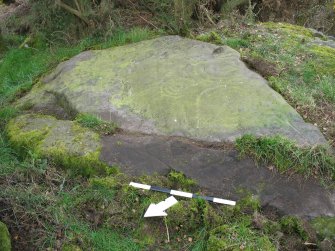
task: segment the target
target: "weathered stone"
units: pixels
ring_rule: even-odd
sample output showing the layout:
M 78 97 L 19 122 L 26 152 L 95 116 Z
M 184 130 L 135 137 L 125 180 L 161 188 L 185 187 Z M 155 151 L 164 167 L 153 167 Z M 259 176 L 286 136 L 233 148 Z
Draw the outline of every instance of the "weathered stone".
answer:
M 280 134 L 295 140 L 300 144 L 322 144 L 326 142 L 324 138 L 317 128 L 312 125 L 305 123 L 299 115 L 280 95 L 270 88 L 262 77 L 248 69 L 241 60 L 238 52 L 226 46 L 219 50 L 216 45 L 174 36 L 168 36 L 106 50 L 85 52 L 59 65 L 55 71 L 44 79 L 44 84 L 38 86 L 29 94 L 18 102 L 18 106 L 43 106 L 40 102 L 47 93 L 62 97 L 62 103 L 63 107 L 72 109 L 78 112 L 95 114 L 106 120 L 113 120 L 123 129 L 135 132 L 148 133 L 171 136 L 183 136 L 193 139 L 213 142 L 220 141 L 232 141 L 243 134 L 250 133 L 260 136 Z
M 0 221 L 0 250 L 3 251 L 11 251 L 11 240 L 10 235 L 8 229 L 6 225 Z
M 137 176 L 158 174 L 165 175 L 169 173 L 171 169 L 182 172 L 188 177 L 194 179 L 203 188 L 215 196 L 230 199 L 238 199 L 239 195 L 237 190 L 241 188 L 247 190 L 260 199 L 263 210 L 268 211 L 274 210 L 280 215 L 295 215 L 303 217 L 312 218 L 319 216 L 335 216 L 335 191 L 324 189 L 316 179 L 307 179 L 300 175 L 285 176 L 263 165 L 257 165 L 251 158 L 241 158 L 235 150 L 225 150 L 206 147 L 184 139 L 167 137 L 128 135 L 118 135 L 103 137 L 103 146 L 100 158 L 111 166 L 116 165 L 120 167 L 121 171 L 127 174 Z
M 95 173 L 104 171 L 104 166 L 99 160 L 101 145 L 99 135 L 87 129 L 82 127 L 75 122 L 62 120 L 58 120 L 51 116 L 26 114 L 18 117 L 10 121 L 7 127 L 7 133 L 12 144 L 20 149 L 29 149 L 39 156 L 49 158 L 58 163 L 66 167 L 73 169 L 81 174 L 88 175 Z

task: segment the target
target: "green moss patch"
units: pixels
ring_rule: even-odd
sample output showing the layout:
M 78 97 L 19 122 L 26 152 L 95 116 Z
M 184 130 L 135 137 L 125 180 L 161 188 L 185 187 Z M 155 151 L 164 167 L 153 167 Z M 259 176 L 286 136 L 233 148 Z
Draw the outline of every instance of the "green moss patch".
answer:
M 335 231 L 335 217 L 318 217 L 312 220 L 312 225 L 321 239 L 327 238 L 334 241 Z
M 283 31 L 287 33 L 287 35 L 295 36 L 299 35 L 301 36 L 313 38 L 313 33 L 308 29 L 304 27 L 287 23 L 283 23 L 267 22 L 268 23 L 264 23 L 264 26 L 270 29 L 275 29 Z
M 314 65 L 319 75 L 331 75 L 335 77 L 335 49 L 330 47 L 317 45 L 312 45 L 314 46 L 311 46 L 310 50 L 314 57 Z
M 11 240 L 9 232 L 6 225 L 0 221 L 0 250 L 3 251 L 11 251 Z
M 217 33 L 213 31 L 208 33 L 198 35 L 196 38 L 198 40 L 204 42 L 213 43 L 219 45 L 224 45 L 222 37 Z
M 50 159 L 56 163 L 68 168 L 77 173 L 89 176 L 97 173 L 106 172 L 107 166 L 99 160 L 101 147 L 99 135 L 81 126 L 75 122 L 58 120 L 51 116 L 37 115 L 28 114 L 17 117 L 9 122 L 6 129 L 9 139 L 13 146 L 17 148 L 22 153 L 30 151 L 41 157 Z

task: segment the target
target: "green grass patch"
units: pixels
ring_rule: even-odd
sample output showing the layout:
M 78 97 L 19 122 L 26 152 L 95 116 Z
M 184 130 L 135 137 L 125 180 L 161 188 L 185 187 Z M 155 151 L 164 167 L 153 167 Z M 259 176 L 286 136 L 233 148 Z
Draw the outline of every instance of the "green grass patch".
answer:
M 239 38 L 228 38 L 224 40 L 224 43 L 229 46 L 235 49 L 246 48 L 249 46 L 249 42 L 247 40 Z
M 236 146 L 242 155 L 248 155 L 253 157 L 257 160 L 269 164 L 273 164 L 281 172 L 293 171 L 296 172 L 301 173 L 307 176 L 314 176 L 316 175 L 321 178 L 330 181 L 335 181 L 335 158 L 326 147 L 321 146 L 313 147 L 298 147 L 294 142 L 280 136 L 260 138 L 250 135 L 246 135 L 236 140 Z
M 197 36 L 196 39 L 203 42 L 213 43 L 219 45 L 224 45 L 222 37 L 216 32 L 213 31 L 208 33 L 202 34 Z
M 84 250 L 88 249 L 97 250 L 148 250 L 157 248 L 161 250 L 177 250 L 186 246 L 191 250 L 219 250 L 242 247 L 246 250 L 275 250 L 275 244 L 291 235 L 299 241 L 305 241 L 298 233 L 305 231 L 292 220 L 294 224 L 283 222 L 273 222 L 262 216 L 264 223 L 264 229 L 254 228 L 253 221 L 256 213 L 260 215 L 261 211 L 258 201 L 249 194 L 240 199 L 235 207 L 219 206 L 212 204 L 200 199 L 178 199 L 179 203 L 168 210 L 167 224 L 170 231 L 171 243 L 166 243 L 166 230 L 162 219 L 143 219 L 143 214 L 151 203 L 157 203 L 167 198 L 165 194 L 133 188 L 128 185 L 132 179 L 122 174 L 87 179 L 82 177 L 69 177 L 64 170 L 54 168 L 44 160 L 32 154 L 28 155 L 25 159 L 19 159 L 4 138 L 3 143 L 0 147 L 0 156 L 7 156 L 0 164 L 0 202 L 4 203 L 7 214 L 6 223 L 12 227 L 28 230 L 20 234 L 27 239 L 20 239 L 20 243 L 33 243 L 33 247 L 43 250 L 56 248 L 60 241 L 64 247 L 78 247 Z M 172 172 L 167 176 L 146 176 L 139 178 L 139 182 L 165 187 L 185 189 L 195 183 L 180 173 Z M 278 230 L 284 233 L 283 238 L 277 235 Z M 34 225 L 34 231 L 30 230 Z M 200 193 L 199 189 L 194 191 Z
M 303 240 L 307 240 L 308 239 L 308 235 L 304 228 L 303 229 L 302 223 L 299 219 L 293 216 L 284 216 L 280 221 L 281 226 L 283 231 L 287 233 L 288 234 L 293 234 L 295 233 L 299 235 Z
M 335 49 L 325 46 L 321 46 L 312 44 L 313 37 L 311 31 L 303 27 L 284 23 L 274 23 L 270 22 L 237 29 L 233 27 L 226 27 L 224 31 L 218 33 L 220 37 L 222 32 L 225 38 L 222 42 L 236 49 L 240 49 L 242 56 L 256 58 L 260 57 L 274 65 L 280 70 L 280 75 L 269 77 L 269 82 L 270 86 L 289 100 L 293 104 L 299 106 L 305 106 L 311 109 L 320 104 L 327 102 L 335 106 L 334 95 L 335 59 Z M 258 67 L 255 67 L 256 72 Z
M 93 115 L 89 114 L 78 114 L 75 120 L 81 125 L 81 126 L 92 129 L 97 132 L 106 135 L 114 134 L 117 129 L 117 125 L 116 124 L 112 122 L 108 122 L 104 121 L 97 117 Z

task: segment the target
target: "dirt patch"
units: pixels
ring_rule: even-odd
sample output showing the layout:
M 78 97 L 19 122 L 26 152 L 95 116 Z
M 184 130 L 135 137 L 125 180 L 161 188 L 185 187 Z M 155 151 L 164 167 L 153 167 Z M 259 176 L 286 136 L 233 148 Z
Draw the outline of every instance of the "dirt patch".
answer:
M 261 58 L 257 58 L 245 56 L 241 58 L 247 65 L 249 69 L 250 69 L 257 72 L 266 79 L 272 76 L 279 76 L 280 72 L 279 68 L 278 70 L 275 64 L 267 61 Z

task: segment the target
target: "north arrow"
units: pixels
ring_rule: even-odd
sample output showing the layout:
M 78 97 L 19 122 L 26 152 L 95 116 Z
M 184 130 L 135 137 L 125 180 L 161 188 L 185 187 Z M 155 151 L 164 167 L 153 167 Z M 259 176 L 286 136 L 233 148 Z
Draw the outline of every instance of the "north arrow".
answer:
M 151 204 L 147 210 L 144 216 L 145 217 L 150 217 L 163 216 L 167 216 L 167 214 L 165 211 L 165 210 L 179 202 L 172 196 L 170 196 L 170 197 L 163 201 L 157 204 Z

